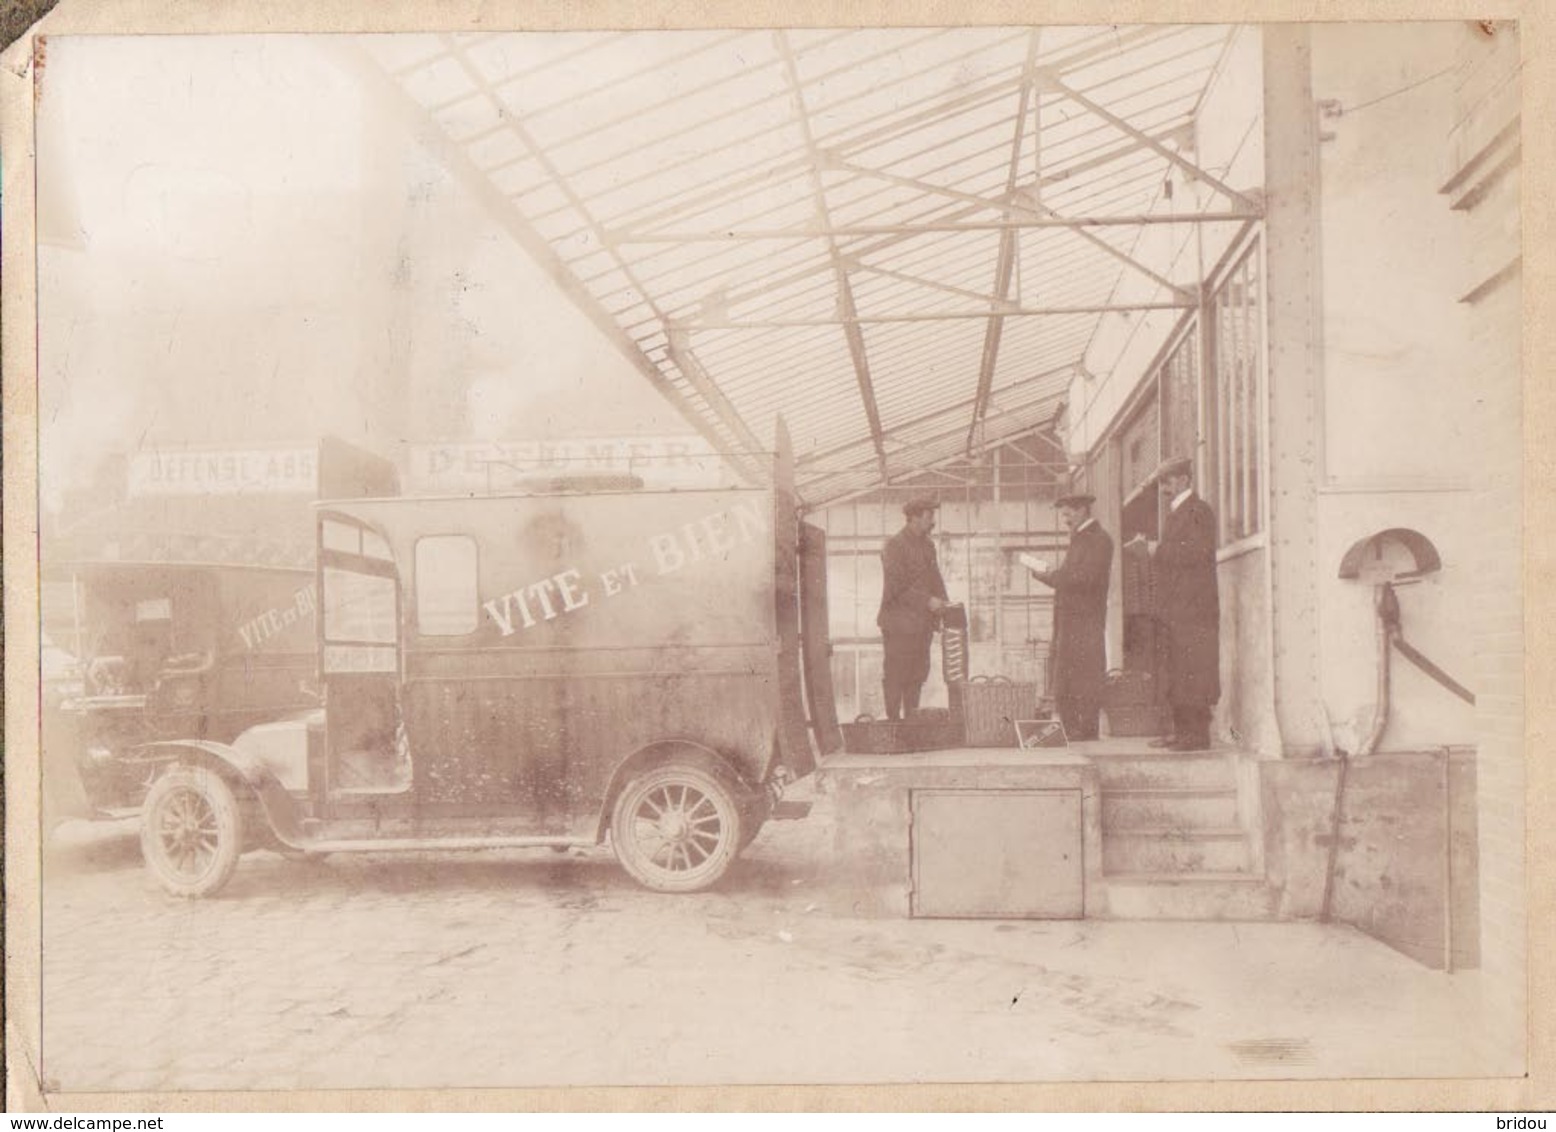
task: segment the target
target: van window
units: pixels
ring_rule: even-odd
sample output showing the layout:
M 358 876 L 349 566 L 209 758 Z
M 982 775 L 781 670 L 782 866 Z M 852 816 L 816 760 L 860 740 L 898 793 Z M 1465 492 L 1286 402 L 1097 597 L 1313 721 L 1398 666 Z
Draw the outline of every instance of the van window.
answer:
M 322 545 L 324 549 L 355 555 L 361 554 L 361 536 L 359 527 L 328 519 L 322 521 Z
M 473 538 L 462 535 L 425 536 L 417 541 L 415 553 L 415 583 L 418 632 L 423 635 L 447 636 L 469 634 L 477 630 L 479 613 L 477 548 Z
M 373 531 L 364 529 L 361 533 L 362 541 L 362 554 L 366 557 L 383 561 L 392 561 L 393 557 L 389 544 L 382 536 Z
M 322 545 L 324 549 L 388 562 L 394 560 L 391 549 L 384 537 L 372 530 L 330 519 L 324 519 L 322 523 Z
M 392 578 L 327 567 L 323 570 L 324 592 L 324 630 L 326 639 L 335 642 L 377 643 L 392 644 L 396 642 L 396 600 L 395 583 Z

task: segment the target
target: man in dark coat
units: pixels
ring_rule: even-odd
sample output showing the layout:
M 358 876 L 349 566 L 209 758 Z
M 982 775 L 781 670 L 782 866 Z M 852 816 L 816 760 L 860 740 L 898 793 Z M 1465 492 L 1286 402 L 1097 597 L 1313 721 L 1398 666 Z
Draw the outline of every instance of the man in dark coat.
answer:
M 1219 606 L 1216 566 L 1216 520 L 1211 507 L 1192 490 L 1192 462 L 1186 457 L 1165 462 L 1155 473 L 1159 488 L 1168 505 L 1160 542 L 1151 550 L 1158 620 L 1165 636 L 1166 694 L 1173 716 L 1173 736 L 1156 744 L 1179 752 L 1209 749 L 1211 711 L 1219 696 Z
M 1071 542 L 1061 565 L 1053 571 L 1033 571 L 1035 578 L 1054 589 L 1054 656 L 1053 695 L 1067 738 L 1080 742 L 1099 738 L 1098 722 L 1106 669 L 1104 642 L 1107 601 L 1113 552 L 1113 541 L 1091 514 L 1094 497 L 1088 494 L 1071 494 L 1056 500 L 1062 520 L 1071 533 Z
M 888 540 L 883 550 L 883 592 L 877 623 L 883 635 L 885 709 L 888 720 L 899 720 L 915 711 L 930 667 L 930 648 L 937 613 L 946 605 L 947 593 L 930 536 L 935 525 L 935 501 L 923 498 L 911 500 L 904 506 L 905 526 Z

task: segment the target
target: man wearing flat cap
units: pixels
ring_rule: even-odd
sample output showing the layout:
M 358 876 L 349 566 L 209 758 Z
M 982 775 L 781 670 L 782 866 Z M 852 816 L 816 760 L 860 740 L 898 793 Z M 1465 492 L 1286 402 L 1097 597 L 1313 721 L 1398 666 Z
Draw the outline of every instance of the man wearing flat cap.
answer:
M 1104 641 L 1107 601 L 1114 541 L 1092 515 L 1093 495 L 1077 493 L 1062 496 L 1054 503 L 1065 526 L 1071 533 L 1071 541 L 1060 567 L 1050 571 L 1033 571 L 1035 578 L 1054 589 L 1054 669 L 1052 687 L 1055 703 L 1068 740 L 1076 741 L 1096 740 L 1099 736 L 1098 722 L 1106 670 Z
M 888 720 L 900 720 L 917 708 L 922 686 L 929 674 L 931 642 L 937 613 L 946 605 L 947 593 L 930 536 L 935 524 L 936 502 L 927 498 L 915 498 L 904 505 L 905 526 L 888 540 L 883 550 L 883 592 L 877 623 L 883 635 L 885 711 Z
M 1166 693 L 1173 715 L 1173 736 L 1153 744 L 1179 751 L 1199 751 L 1209 749 L 1211 712 L 1219 697 L 1219 605 L 1216 569 L 1216 519 L 1210 506 L 1192 491 L 1192 461 L 1185 457 L 1165 461 L 1153 475 L 1168 506 L 1158 545 L 1131 542 L 1131 547 L 1143 546 L 1150 555 L 1154 576 L 1157 616 L 1165 634 Z

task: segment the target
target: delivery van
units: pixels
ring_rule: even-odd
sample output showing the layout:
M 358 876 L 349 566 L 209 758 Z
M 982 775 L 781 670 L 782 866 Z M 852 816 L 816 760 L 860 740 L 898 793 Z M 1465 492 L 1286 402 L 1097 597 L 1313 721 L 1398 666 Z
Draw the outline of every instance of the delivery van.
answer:
M 317 709 L 253 726 L 226 742 L 191 735 L 148 743 L 145 755 L 168 761 L 151 785 L 143 813 L 142 842 L 148 868 L 175 895 L 201 896 L 221 888 L 246 850 L 266 847 L 294 854 L 609 844 L 626 872 L 652 890 L 689 892 L 714 883 L 770 817 L 799 816 L 781 794 L 839 742 L 828 663 L 823 535 L 799 520 L 786 460 L 776 457 L 766 486 L 669 491 L 568 489 L 478 497 L 348 499 L 317 504 Z

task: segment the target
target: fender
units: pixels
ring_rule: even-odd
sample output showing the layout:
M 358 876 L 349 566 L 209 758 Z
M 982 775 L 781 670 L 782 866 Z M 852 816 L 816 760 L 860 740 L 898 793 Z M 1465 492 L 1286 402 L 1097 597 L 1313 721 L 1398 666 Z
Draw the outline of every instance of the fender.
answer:
M 643 768 L 678 758 L 696 764 L 725 779 L 742 795 L 753 801 L 765 800 L 765 792 L 751 785 L 730 760 L 704 744 L 687 738 L 671 738 L 655 741 L 635 751 L 619 764 L 613 774 L 603 799 L 597 824 L 596 841 L 603 841 L 608 830 L 617 798 L 631 777 Z
M 273 836 L 286 848 L 306 850 L 308 838 L 302 831 L 303 815 L 296 801 L 270 769 L 255 759 L 228 745 L 204 740 L 173 740 L 141 744 L 134 750 L 163 752 L 174 757 L 184 754 L 187 760 L 230 778 L 236 776 L 257 799 Z

